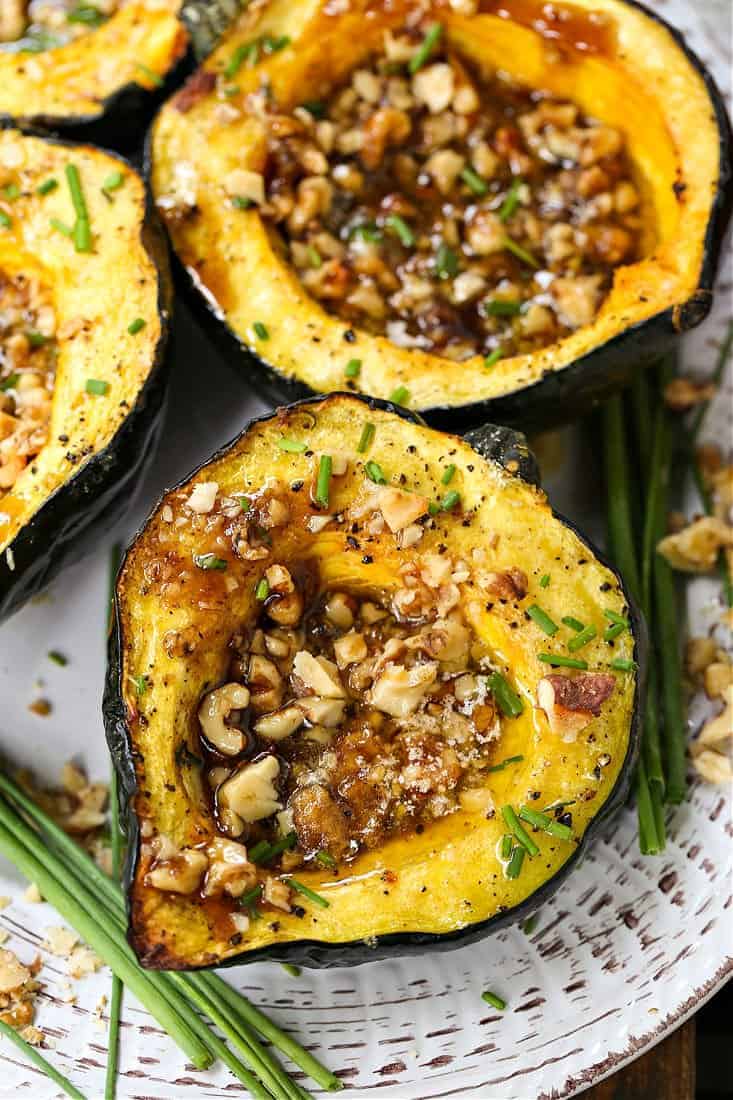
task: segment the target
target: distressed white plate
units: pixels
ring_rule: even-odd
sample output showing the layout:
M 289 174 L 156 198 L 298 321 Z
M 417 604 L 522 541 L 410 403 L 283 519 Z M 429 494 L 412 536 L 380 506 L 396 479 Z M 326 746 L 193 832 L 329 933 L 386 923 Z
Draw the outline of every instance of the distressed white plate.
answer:
M 320 1056 L 358 1097 L 475 1097 L 479 1100 L 522 1100 L 567 1097 L 628 1062 L 676 1027 L 722 985 L 731 970 L 731 805 L 721 790 L 692 781 L 690 801 L 668 817 L 668 848 L 661 858 L 638 856 L 635 811 L 627 808 L 595 846 L 558 896 L 544 907 L 532 936 L 513 929 L 456 952 L 289 977 L 277 964 L 261 964 L 229 971 L 226 976 Z M 93 777 L 106 777 L 108 765 L 100 715 L 109 548 L 116 539 L 126 539 L 161 492 L 235 433 L 263 405 L 224 366 L 183 315 L 178 322 L 175 370 L 164 447 L 141 491 L 135 515 L 101 541 L 94 555 L 65 573 L 48 594 L 0 629 L 0 743 L 3 753 L 52 781 L 67 758 L 78 756 Z M 47 1055 L 90 1097 L 102 1096 L 106 1045 L 106 1017 L 99 1022 L 94 1010 L 110 987 L 106 970 L 77 984 L 78 1004 L 62 1004 L 63 963 L 45 955 L 37 1021 L 56 1048 Z M 125 997 L 121 1057 L 120 1097 L 226 1097 L 241 1088 L 225 1070 L 195 1072 L 130 995 Z M 591 533 L 600 531 L 598 467 L 575 432 L 562 435 L 563 468 L 545 471 L 553 503 Z M 657 0 L 653 5 L 680 28 L 727 89 L 730 64 L 727 48 L 730 0 L 696 6 L 679 0 Z M 0 893 L 14 899 L 0 914 L 0 926 L 10 933 L 8 945 L 25 961 L 33 958 L 49 925 L 60 922 L 49 906 L 22 901 L 24 885 L 12 868 L 0 861 Z M 0 1097 L 22 1094 L 42 1100 L 57 1091 L 0 1038 Z M 709 368 L 729 312 L 731 273 L 728 262 L 715 315 L 686 344 L 689 367 Z M 690 614 L 699 631 L 712 620 L 715 590 L 711 582 L 697 581 L 690 589 Z M 707 427 L 710 438 L 731 442 L 731 384 Z M 487 987 L 507 997 L 509 1010 L 500 1015 L 480 1001 Z M 49 718 L 35 717 L 26 707 L 41 693 L 54 704 Z M 54 648 L 69 656 L 69 666 L 60 669 L 46 658 Z

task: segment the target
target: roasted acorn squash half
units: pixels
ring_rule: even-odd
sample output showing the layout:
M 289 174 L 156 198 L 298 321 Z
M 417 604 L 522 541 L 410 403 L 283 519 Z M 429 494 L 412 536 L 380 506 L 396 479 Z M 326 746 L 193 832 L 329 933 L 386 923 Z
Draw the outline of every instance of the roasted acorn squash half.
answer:
M 704 68 L 676 33 L 654 13 L 629 0 L 584 0 L 548 7 L 533 0 L 469 0 L 465 3 L 328 4 L 323 0 L 273 0 L 243 14 L 191 80 L 161 111 L 152 130 L 149 178 L 193 296 L 245 371 L 269 393 L 285 399 L 346 388 L 402 401 L 440 426 L 492 420 L 523 426 L 573 417 L 614 389 L 708 313 L 718 255 L 731 201 L 730 129 L 721 97 Z
M 115 616 L 104 708 L 108 741 L 117 767 L 129 842 L 126 872 L 131 942 L 143 966 L 158 968 L 192 968 L 270 958 L 316 966 L 347 965 L 390 955 L 463 945 L 526 914 L 556 890 L 593 836 L 627 795 L 638 742 L 645 644 L 642 624 L 618 575 L 552 507 L 533 481 L 535 466 L 523 438 L 506 428 L 483 428 L 465 439 L 437 432 L 393 404 L 341 393 L 285 407 L 257 421 L 162 499 L 128 550 L 116 587 Z
M 189 35 L 179 15 L 182 0 L 110 0 L 100 7 L 72 0 L 36 5 L 29 11 L 27 2 L 17 0 L 4 6 L 0 29 L 0 117 L 18 125 L 57 132 L 67 136 L 120 148 L 140 139 L 157 102 L 183 77 Z
M 0 410 L 0 621 L 38 591 L 70 557 L 78 556 L 90 542 L 95 525 L 112 520 L 132 498 L 160 427 L 167 370 L 164 361 L 171 297 L 166 244 L 141 178 L 126 161 L 99 149 L 0 129 Z

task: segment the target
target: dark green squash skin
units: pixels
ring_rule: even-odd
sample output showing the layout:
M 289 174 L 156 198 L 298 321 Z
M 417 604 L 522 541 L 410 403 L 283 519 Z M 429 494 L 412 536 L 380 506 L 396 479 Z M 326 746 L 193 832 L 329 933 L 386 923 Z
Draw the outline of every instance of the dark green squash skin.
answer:
M 397 956 L 418 955 L 470 945 L 509 925 L 523 921 L 560 888 L 573 868 L 580 864 L 588 848 L 628 799 L 639 753 L 646 682 L 648 643 L 646 625 L 640 610 L 615 567 L 565 518 L 553 511 L 556 519 L 575 532 L 593 555 L 615 575 L 625 596 L 635 645 L 634 658 L 638 666 L 632 721 L 626 755 L 616 782 L 601 810 L 589 825 L 577 849 L 560 870 L 521 904 L 479 923 L 448 934 L 400 933 L 376 937 L 368 943 L 360 940 L 332 944 L 305 940 L 245 952 L 211 965 L 221 967 L 266 960 L 284 962 L 311 968 L 351 966 Z M 118 777 L 120 819 L 127 838 L 127 855 L 122 877 L 130 917 L 130 896 L 139 854 L 139 825 L 133 808 L 138 785 L 135 770 L 135 748 L 130 739 L 122 683 L 122 644 L 119 596 L 115 594 L 113 622 L 109 640 L 108 665 L 103 702 L 103 714 L 108 745 Z M 503 427 L 486 425 L 464 437 L 479 455 L 500 464 L 530 484 L 539 485 L 538 465 L 522 434 Z M 180 486 L 205 467 L 224 456 L 253 426 L 276 415 L 271 411 L 249 421 L 241 433 L 183 479 Z M 368 409 L 383 409 L 415 423 L 423 423 L 421 416 L 383 400 L 348 394 L 361 400 Z M 148 955 L 138 958 L 143 966 L 156 968 L 156 945 L 151 943 Z M 321 403 L 321 396 L 296 403 L 300 407 Z M 143 535 L 147 519 L 130 545 Z M 128 939 L 134 948 L 135 943 L 128 923 Z M 179 969 L 209 969 L 205 966 Z
M 719 134 L 720 170 L 717 191 L 711 206 L 697 290 L 688 301 L 640 322 L 632 322 L 619 334 L 563 368 L 548 372 L 535 382 L 494 398 L 458 406 L 442 405 L 418 410 L 430 425 L 449 431 L 458 431 L 490 421 L 532 431 L 548 428 L 575 420 L 631 382 L 637 370 L 649 366 L 669 351 L 681 335 L 696 327 L 707 317 L 713 302 L 713 288 L 726 229 L 733 209 L 733 134 L 722 95 L 709 71 L 686 43 L 682 35 L 655 12 L 635 0 L 625 2 L 665 27 L 705 85 Z M 304 383 L 283 375 L 261 355 L 253 352 L 227 325 L 214 305 L 201 291 L 196 280 L 174 255 L 173 271 L 177 290 L 189 304 L 201 327 L 235 369 L 242 372 L 264 398 L 274 403 L 291 403 L 313 395 L 314 391 Z M 207 13 L 217 9 L 216 0 L 194 0 L 187 6 Z M 145 176 L 150 179 L 151 145 L 150 134 L 146 143 Z M 351 354 L 358 354 L 359 334 L 356 330 L 354 342 L 345 345 Z M 399 349 L 396 353 L 406 362 L 410 355 L 409 349 Z M 452 369 L 460 369 L 460 364 L 447 364 Z
M 161 332 L 152 366 L 134 405 L 106 447 L 83 461 L 70 479 L 56 489 L 0 555 L 0 624 L 46 586 L 61 569 L 94 549 L 95 535 L 115 520 L 133 503 L 136 490 L 151 460 L 162 427 L 167 383 L 171 364 L 167 352 L 173 297 L 166 239 L 150 197 L 146 191 L 146 208 L 141 230 L 143 243 L 158 272 L 158 311 L 161 321 Z M 33 134 L 57 145 L 70 145 L 74 143 Z M 118 160 L 133 174 L 136 170 L 119 155 Z

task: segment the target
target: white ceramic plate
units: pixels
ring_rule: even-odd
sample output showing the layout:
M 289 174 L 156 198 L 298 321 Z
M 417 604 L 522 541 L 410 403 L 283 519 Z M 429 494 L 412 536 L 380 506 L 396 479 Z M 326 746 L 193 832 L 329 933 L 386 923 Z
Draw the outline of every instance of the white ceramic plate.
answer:
M 497 1100 L 539 1100 L 569 1096 L 629 1061 L 677 1026 L 723 983 L 730 970 L 730 804 L 720 789 L 692 782 L 690 801 L 668 817 L 668 848 L 661 858 L 638 856 L 635 811 L 627 808 L 598 842 L 558 896 L 544 907 L 531 937 L 513 929 L 451 954 L 291 976 L 272 963 L 229 970 L 226 976 L 299 1037 L 342 1077 L 355 1097 L 433 1098 L 445 1096 Z M 160 492 L 235 433 L 262 406 L 226 368 L 183 315 L 178 321 L 175 371 L 163 451 L 142 488 L 133 518 L 100 542 L 95 554 L 64 574 L 48 594 L 0 629 L 0 744 L 4 753 L 52 781 L 68 758 L 78 756 L 94 778 L 109 773 L 99 708 L 105 665 L 104 626 L 110 545 L 131 534 Z M 110 987 L 106 970 L 77 984 L 78 1004 L 62 1004 L 63 964 L 45 954 L 38 1022 L 57 1049 L 48 1055 L 90 1098 L 103 1094 L 107 1018 L 96 1019 L 95 1009 Z M 240 1087 L 222 1068 L 203 1074 L 191 1068 L 130 995 L 125 998 L 119 1097 L 226 1097 Z M 601 531 L 596 467 L 575 432 L 563 434 L 563 467 L 545 473 L 553 503 L 592 534 Z M 689 41 L 726 87 L 730 68 L 726 32 L 731 0 L 700 6 L 674 0 L 651 4 L 687 33 Z M 33 958 L 49 925 L 60 922 L 50 907 L 21 901 L 24 885 L 13 869 L 0 861 L 0 893 L 14 899 L 0 914 L 0 926 L 10 933 L 8 944 L 25 961 Z M 55 1089 L 0 1039 L 0 1097 L 24 1093 L 40 1100 L 56 1095 Z M 691 367 L 709 368 L 729 311 L 731 265 L 723 275 L 716 313 L 686 344 L 686 359 Z M 710 582 L 698 581 L 691 588 L 691 612 L 698 629 L 710 620 L 715 592 Z M 710 436 L 731 441 L 729 387 L 707 429 Z M 509 1010 L 499 1015 L 480 1000 L 487 987 L 507 997 Z M 54 704 L 50 717 L 37 718 L 26 708 L 41 693 Z M 68 667 L 59 668 L 46 657 L 55 648 L 70 657 Z

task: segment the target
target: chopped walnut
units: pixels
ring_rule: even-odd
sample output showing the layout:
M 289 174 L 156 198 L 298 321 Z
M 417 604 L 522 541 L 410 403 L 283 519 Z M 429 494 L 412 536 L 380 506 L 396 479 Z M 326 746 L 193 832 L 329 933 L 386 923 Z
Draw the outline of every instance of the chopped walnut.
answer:
M 712 516 L 706 516 L 695 520 L 678 533 L 665 536 L 657 545 L 657 552 L 663 555 L 673 568 L 687 572 L 707 572 L 713 570 L 720 549 L 733 547 L 733 527 Z
M 551 674 L 540 680 L 537 686 L 537 705 L 545 712 L 551 730 L 570 742 L 596 717 L 600 715 L 602 705 L 615 689 L 615 677 L 598 673 L 581 673 L 574 676 Z

